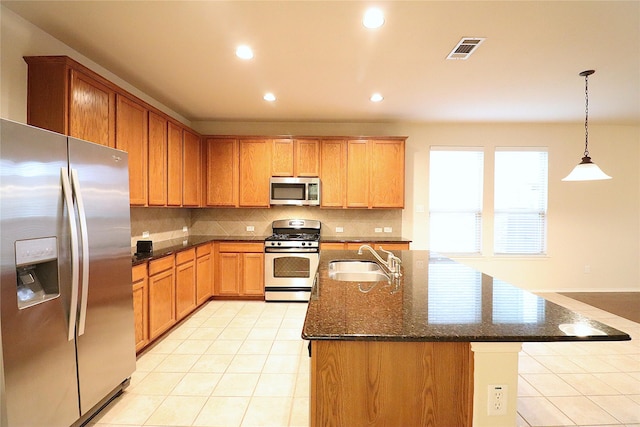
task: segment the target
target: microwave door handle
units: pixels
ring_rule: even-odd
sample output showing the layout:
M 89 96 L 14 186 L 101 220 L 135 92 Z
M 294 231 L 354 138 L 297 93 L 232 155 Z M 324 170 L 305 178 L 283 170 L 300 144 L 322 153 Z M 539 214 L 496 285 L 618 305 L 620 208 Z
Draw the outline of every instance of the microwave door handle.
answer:
M 71 287 L 71 297 L 69 309 L 68 341 L 72 341 L 75 337 L 75 331 L 77 311 L 79 279 L 78 238 L 76 224 L 75 214 L 72 195 L 71 186 L 66 168 L 61 168 L 61 178 L 63 195 L 67 210 L 71 241 L 71 268 L 72 272 Z
M 77 204 L 80 228 L 80 232 L 82 247 L 82 289 L 81 296 L 78 335 L 83 335 L 85 330 L 88 299 L 89 271 L 89 254 L 88 235 L 86 219 L 86 213 L 83 200 L 82 193 L 80 188 L 77 170 L 72 169 L 71 173 L 72 179 L 73 192 Z

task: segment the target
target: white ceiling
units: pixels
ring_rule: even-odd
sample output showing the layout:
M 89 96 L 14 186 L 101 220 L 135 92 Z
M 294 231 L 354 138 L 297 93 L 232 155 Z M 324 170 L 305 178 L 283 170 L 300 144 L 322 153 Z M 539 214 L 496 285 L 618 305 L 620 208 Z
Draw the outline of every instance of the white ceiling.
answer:
M 578 72 L 593 68 L 597 72 L 589 78 L 589 119 L 598 122 L 640 124 L 640 1 L 296 1 L 2 1 L 5 6 L 190 120 L 325 121 L 488 121 L 560 122 L 584 120 L 584 80 Z M 446 56 L 462 37 L 486 37 L 485 41 L 468 60 L 445 60 Z M 387 22 L 378 30 L 366 30 L 360 23 L 364 12 L 371 4 L 383 9 Z M 251 44 L 256 55 L 249 63 L 234 57 L 237 44 Z M 373 91 L 383 93 L 384 101 L 375 105 L 368 100 Z M 270 104 L 261 98 L 268 90 L 276 94 L 277 102 Z

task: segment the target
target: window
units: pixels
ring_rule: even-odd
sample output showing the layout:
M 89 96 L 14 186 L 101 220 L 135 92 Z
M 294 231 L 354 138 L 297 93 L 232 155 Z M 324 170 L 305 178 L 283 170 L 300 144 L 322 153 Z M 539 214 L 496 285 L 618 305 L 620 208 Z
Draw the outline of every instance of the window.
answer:
M 429 193 L 430 219 L 430 249 L 437 252 L 454 253 L 466 253 L 475 254 L 480 253 L 481 237 L 482 204 L 483 182 L 483 149 L 472 148 L 431 147 L 430 158 Z
M 546 149 L 498 148 L 495 154 L 494 224 L 494 254 L 546 254 L 547 192 L 548 158 Z

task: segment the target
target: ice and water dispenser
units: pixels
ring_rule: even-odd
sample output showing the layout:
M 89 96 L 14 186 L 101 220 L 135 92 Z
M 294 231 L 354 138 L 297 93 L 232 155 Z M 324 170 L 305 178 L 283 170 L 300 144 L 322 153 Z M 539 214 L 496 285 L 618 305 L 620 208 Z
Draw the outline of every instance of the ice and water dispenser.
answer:
M 59 296 L 58 262 L 57 237 L 46 237 L 37 239 L 19 240 L 15 242 L 17 279 L 17 294 L 18 308 L 23 309 Z

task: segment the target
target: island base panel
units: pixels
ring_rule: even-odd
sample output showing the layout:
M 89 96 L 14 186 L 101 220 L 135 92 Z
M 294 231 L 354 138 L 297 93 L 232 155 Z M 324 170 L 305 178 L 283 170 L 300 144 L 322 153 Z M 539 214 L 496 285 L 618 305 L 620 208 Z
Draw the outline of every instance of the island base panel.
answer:
M 408 342 L 318 340 L 312 341 L 311 362 L 310 423 L 312 427 L 349 426 L 458 426 L 463 427 L 472 425 L 473 385 L 473 355 L 468 342 Z

